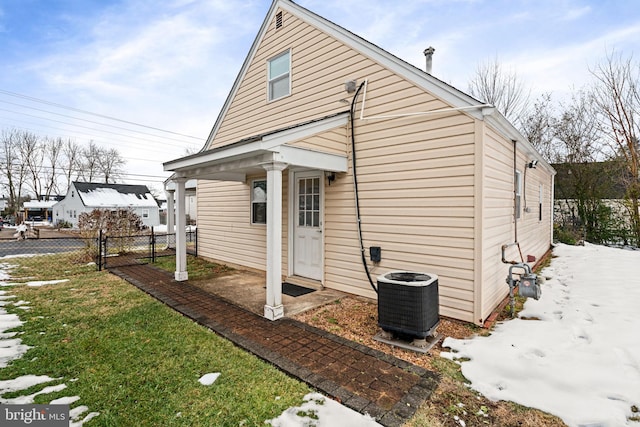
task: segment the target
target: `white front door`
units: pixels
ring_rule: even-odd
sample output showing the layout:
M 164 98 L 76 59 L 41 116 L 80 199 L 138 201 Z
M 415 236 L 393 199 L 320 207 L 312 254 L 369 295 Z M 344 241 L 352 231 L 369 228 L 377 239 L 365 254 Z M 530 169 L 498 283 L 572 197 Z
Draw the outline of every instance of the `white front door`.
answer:
M 323 261 L 322 250 L 322 183 L 322 172 L 299 172 L 294 175 L 295 196 L 294 201 L 295 207 L 294 211 L 293 268 L 292 274 L 316 280 L 322 280 L 322 265 Z

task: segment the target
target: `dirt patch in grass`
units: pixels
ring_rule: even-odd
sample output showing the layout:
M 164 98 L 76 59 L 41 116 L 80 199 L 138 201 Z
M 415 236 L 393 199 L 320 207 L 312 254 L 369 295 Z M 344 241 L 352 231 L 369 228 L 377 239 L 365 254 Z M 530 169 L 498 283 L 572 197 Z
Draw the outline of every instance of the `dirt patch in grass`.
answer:
M 410 362 L 441 374 L 441 380 L 436 390 L 429 400 L 423 404 L 416 414 L 405 426 L 414 427 L 465 426 L 469 427 L 493 425 L 498 426 L 526 426 L 535 427 L 546 426 L 553 427 L 566 425 L 556 417 L 534 409 L 528 408 L 509 402 L 492 402 L 470 389 L 457 363 L 440 357 L 444 337 L 467 338 L 475 334 L 486 335 L 489 331 L 468 323 L 442 318 L 436 332 L 442 337 L 427 355 L 393 347 L 376 341 L 372 338 L 379 330 L 377 323 L 377 303 L 370 299 L 354 296 L 350 296 L 331 304 L 297 315 L 297 319 L 311 325 Z

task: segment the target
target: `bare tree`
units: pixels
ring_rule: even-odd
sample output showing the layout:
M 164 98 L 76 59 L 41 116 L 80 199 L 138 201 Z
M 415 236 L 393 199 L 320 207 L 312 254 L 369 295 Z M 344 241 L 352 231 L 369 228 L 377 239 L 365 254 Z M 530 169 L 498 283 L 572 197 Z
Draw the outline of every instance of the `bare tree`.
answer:
M 36 200 L 40 200 L 42 193 L 42 185 L 41 178 L 43 170 L 44 157 L 44 153 L 42 141 L 37 135 L 27 131 L 22 131 L 20 135 L 19 150 L 21 159 L 20 160 L 25 166 L 28 172 L 28 176 L 27 185 L 35 195 Z
M 68 139 L 64 142 L 63 149 L 63 154 L 64 164 L 62 167 L 64 172 L 65 182 L 65 189 L 68 188 L 73 180 L 79 177 L 80 164 L 81 150 L 78 144 L 73 139 Z
M 573 95 L 569 103 L 560 103 L 561 113 L 554 126 L 554 135 L 557 142 L 559 159 L 563 163 L 562 168 L 564 185 L 558 188 L 557 198 L 566 198 L 566 206 L 570 206 L 577 211 L 573 215 L 583 232 L 583 236 L 590 242 L 599 243 L 618 241 L 623 233 L 613 219 L 617 210 L 603 200 L 614 194 L 621 175 L 619 163 L 611 159 L 603 149 L 601 129 L 597 120 L 597 113 L 588 93 L 584 91 L 577 91 Z
M 471 95 L 485 102 L 493 105 L 508 119 L 515 125 L 519 125 L 528 106 L 528 101 L 530 96 L 530 92 L 514 70 L 506 70 L 499 61 L 496 56 L 494 59 L 478 65 L 475 75 L 469 83 L 469 90 Z
M 597 121 L 597 113 L 590 99 L 590 95 L 582 90 L 573 94 L 570 102 L 561 104 L 561 114 L 554 124 L 554 135 L 558 144 L 558 154 L 561 161 L 571 163 L 586 163 L 605 159 L 606 154 L 601 142 L 602 140 L 601 129 Z
M 4 183 L 9 195 L 9 204 L 8 209 L 11 214 L 16 215 L 19 211 L 22 193 L 27 174 L 27 170 L 20 156 L 20 150 L 21 132 L 17 130 L 13 129 L 11 130 L 3 130 L 0 142 L 0 175 L 3 179 Z
M 626 199 L 628 208 L 632 221 L 636 243 L 640 245 L 640 147 L 639 143 L 640 131 L 640 63 L 634 62 L 631 57 L 624 58 L 621 53 L 613 52 L 607 55 L 606 59 L 590 71 L 595 78 L 595 83 L 592 88 L 592 100 L 598 111 L 603 132 L 615 154 L 622 159 L 628 176 L 626 184 Z
M 102 154 L 102 149 L 92 141 L 90 141 L 89 146 L 82 150 L 82 158 L 79 163 L 80 167 L 79 173 L 81 178 L 87 182 L 93 182 L 100 174 L 100 158 Z
M 54 193 L 59 193 L 60 189 L 59 185 L 60 161 L 62 159 L 64 142 L 61 137 L 53 139 L 49 138 L 44 138 L 44 157 L 47 164 L 44 167 L 42 178 L 44 182 L 44 196 L 47 200 Z
M 557 123 L 556 112 L 552 104 L 551 93 L 545 93 L 538 98 L 534 103 L 532 107 L 523 117 L 520 124 L 520 130 L 527 139 L 542 155 L 548 162 L 558 162 L 562 156 L 555 135 L 555 130 Z
M 115 183 L 122 173 L 122 169 L 126 162 L 115 148 L 102 150 L 102 154 L 100 158 L 99 165 L 100 171 L 104 179 L 104 183 L 108 183 L 110 182 Z

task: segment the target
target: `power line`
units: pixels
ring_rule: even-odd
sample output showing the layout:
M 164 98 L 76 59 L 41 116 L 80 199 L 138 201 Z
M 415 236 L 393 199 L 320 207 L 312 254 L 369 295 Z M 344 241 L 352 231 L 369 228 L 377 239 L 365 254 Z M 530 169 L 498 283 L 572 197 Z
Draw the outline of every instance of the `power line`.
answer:
M 0 108 L 0 111 L 4 111 L 23 115 L 35 118 L 40 119 L 48 120 L 54 122 L 91 130 L 96 130 L 96 129 L 81 125 L 66 122 L 49 118 L 23 113 L 18 112 L 11 110 Z M 126 137 L 130 137 L 130 136 L 116 132 L 105 130 L 98 130 L 99 131 L 104 133 L 111 134 L 118 136 Z M 137 141 L 158 142 L 152 140 L 141 138 L 136 138 Z M 171 145 L 179 147 L 183 146 L 168 142 L 163 142 L 164 144 Z
M 132 141 L 127 141 L 119 139 L 101 139 L 104 137 L 94 134 L 83 132 L 72 136 L 58 133 L 56 136 L 73 140 L 83 138 L 87 138 L 88 142 L 92 141 L 103 144 L 118 147 L 123 144 L 131 144 Z M 176 148 L 181 148 L 186 149 L 186 147 L 175 146 L 175 148 L 154 145 L 154 151 L 163 151 L 169 154 L 174 154 Z M 32 132 L 39 134 L 46 133 L 46 130 L 15 126 L 15 124 L 11 124 L 10 127 L 14 129 Z M 44 127 L 57 131 L 69 132 L 69 129 L 44 125 Z M 32 124 L 30 122 L 22 120 L 14 120 L 29 124 Z M 12 120 L 6 117 L 0 116 L 0 119 Z M 135 138 L 134 136 L 125 136 L 125 138 Z M 140 142 L 140 139 L 134 139 L 134 142 Z M 147 145 L 143 141 L 139 145 Z
M 174 138 L 161 136 L 154 134 L 150 133 L 127 128 L 107 124 L 78 117 L 63 114 L 18 103 L 15 103 L 0 99 L 0 102 L 20 107 L 34 110 L 63 117 L 69 118 L 102 126 L 107 126 L 113 128 L 137 133 L 150 136 L 166 139 L 179 142 L 183 142 L 189 144 L 194 144 L 194 142 L 189 142 L 182 140 Z M 22 112 L 18 112 L 10 110 L 2 110 L 7 111 L 17 114 L 23 114 Z M 48 120 L 47 118 L 39 117 L 43 119 Z M 37 117 L 36 115 L 31 117 Z M 102 130 L 94 129 L 100 131 Z
M 157 131 L 194 139 L 201 141 L 204 139 L 202 138 L 180 133 L 162 129 L 146 125 L 117 118 L 110 116 L 92 112 L 85 110 L 67 106 L 49 101 L 44 100 L 26 95 L 0 89 L 0 93 L 11 96 L 28 100 L 33 102 L 37 102 L 81 113 L 116 121 Z

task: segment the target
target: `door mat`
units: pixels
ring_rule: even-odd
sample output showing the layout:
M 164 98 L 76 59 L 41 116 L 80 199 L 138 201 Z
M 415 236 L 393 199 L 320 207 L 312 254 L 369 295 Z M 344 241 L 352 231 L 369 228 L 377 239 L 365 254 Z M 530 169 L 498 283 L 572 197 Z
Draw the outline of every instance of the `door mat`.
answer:
M 282 282 L 282 292 L 289 296 L 296 297 L 310 293 L 316 291 L 313 289 L 293 284 L 286 282 Z

